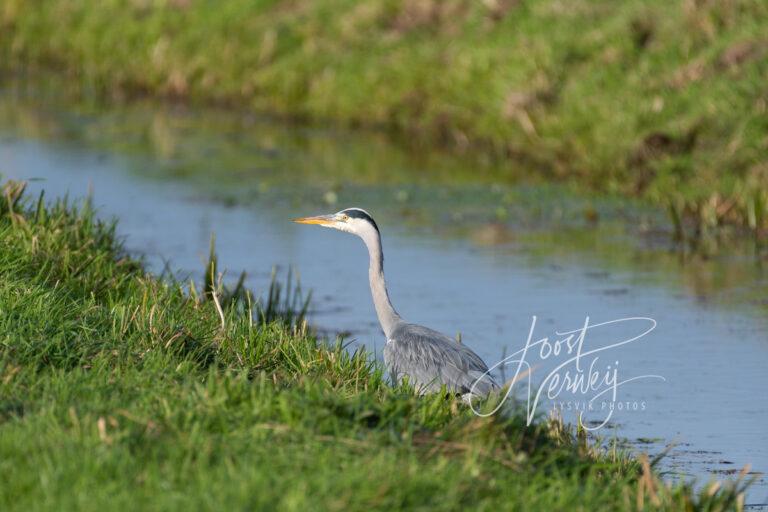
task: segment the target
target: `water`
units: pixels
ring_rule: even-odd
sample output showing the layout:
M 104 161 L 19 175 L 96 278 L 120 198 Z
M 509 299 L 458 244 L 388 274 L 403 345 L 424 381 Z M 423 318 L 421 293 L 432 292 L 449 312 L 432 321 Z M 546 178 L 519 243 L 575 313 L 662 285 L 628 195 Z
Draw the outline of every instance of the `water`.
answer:
M 0 170 L 9 178 L 31 180 L 32 194 L 44 188 L 48 197 L 91 193 L 101 215 L 119 217 L 119 230 L 130 252 L 143 255 L 153 271 L 172 270 L 199 279 L 214 231 L 221 264 L 233 278 L 244 269 L 254 290 L 265 289 L 273 264 L 297 268 L 303 286 L 315 292 L 311 320 L 325 335 L 343 335 L 380 352 L 383 342 L 367 288 L 367 255 L 362 242 L 344 233 L 290 223 L 292 217 L 335 211 L 348 206 L 363 206 L 375 215 L 383 232 L 387 278 L 393 302 L 404 318 L 460 337 L 491 364 L 524 347 L 535 315 L 534 340 L 580 327 L 588 316 L 592 324 L 630 317 L 650 317 L 658 324 L 654 330 L 635 342 L 600 353 L 594 368 L 602 378 L 618 368 L 620 379 L 648 375 L 664 377 L 637 380 L 619 388 L 619 400 L 630 409 L 615 412 L 600 435 L 627 437 L 634 449 L 657 453 L 671 442 L 678 443 L 663 463 L 670 476 L 684 474 L 704 481 L 733 474 L 750 462 L 757 480 L 746 502 L 759 505 L 768 502 L 768 483 L 762 473 L 768 469 L 768 398 L 765 393 L 768 344 L 765 296 L 768 280 L 748 249 L 732 247 L 726 256 L 681 259 L 658 231 L 664 216 L 642 206 L 521 180 L 526 170 L 504 171 L 506 185 L 493 182 L 500 170 L 457 158 L 426 154 L 417 157 L 379 136 L 292 127 L 244 115 L 147 104 L 102 108 L 15 88 L 0 94 Z M 585 349 L 617 342 L 646 330 L 646 321 L 636 320 L 595 329 L 586 336 Z M 537 365 L 531 375 L 536 385 L 553 369 L 555 356 L 540 361 L 538 349 L 527 358 Z M 593 426 L 606 418 L 605 394 L 585 417 Z M 561 393 L 560 402 L 583 403 L 586 395 Z M 537 409 L 545 413 L 553 404 L 544 400 Z M 566 406 L 565 419 L 576 419 Z M 585 370 L 593 356 L 581 361 Z

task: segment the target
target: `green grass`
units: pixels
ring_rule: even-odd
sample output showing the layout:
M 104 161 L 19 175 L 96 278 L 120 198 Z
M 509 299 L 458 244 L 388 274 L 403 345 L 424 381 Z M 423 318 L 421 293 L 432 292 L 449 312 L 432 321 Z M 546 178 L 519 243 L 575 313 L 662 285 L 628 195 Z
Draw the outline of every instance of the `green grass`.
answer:
M 5 70 L 58 69 L 86 91 L 118 96 L 145 94 L 243 106 L 293 117 L 393 129 L 411 140 L 446 146 L 513 165 L 525 164 L 536 174 L 581 183 L 596 189 L 639 195 L 669 208 L 671 222 L 681 219 L 700 234 L 725 223 L 738 223 L 764 238 L 768 201 L 768 100 L 764 85 L 768 80 L 768 4 L 761 0 L 652 0 L 641 2 L 609 0 L 489 0 L 304 0 L 286 1 L 138 0 L 134 1 L 38 0 L 5 0 L 0 11 L 0 53 Z
M 529 428 L 516 412 L 479 419 L 452 397 L 437 395 L 419 398 L 405 387 L 391 387 L 369 353 L 318 340 L 307 330 L 292 294 L 270 292 L 272 304 L 256 301 L 244 290 L 226 292 L 213 280 L 200 295 L 177 283 L 157 279 L 143 270 L 141 263 L 125 255 L 115 237 L 114 226 L 97 220 L 87 203 L 79 209 L 60 201 L 48 206 L 24 199 L 21 184 L 8 182 L 0 200 L 0 414 L 0 510 L 269 509 L 293 510 L 416 509 L 459 510 L 653 509 L 724 510 L 740 508 L 744 482 L 695 494 L 689 486 L 666 486 L 650 468 L 614 449 L 603 449 L 571 435 L 559 422 L 541 420 Z M 219 313 L 213 297 L 223 306 Z

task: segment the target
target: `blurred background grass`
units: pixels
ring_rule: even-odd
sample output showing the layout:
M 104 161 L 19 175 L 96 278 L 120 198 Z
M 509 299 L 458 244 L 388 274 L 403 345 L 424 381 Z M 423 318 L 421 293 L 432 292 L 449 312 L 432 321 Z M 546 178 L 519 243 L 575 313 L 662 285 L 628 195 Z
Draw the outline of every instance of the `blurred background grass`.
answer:
M 438 146 L 493 162 L 503 180 L 505 166 L 525 166 L 545 178 L 578 182 L 591 189 L 643 197 L 669 208 L 672 224 L 690 222 L 698 233 L 725 223 L 746 226 L 759 237 L 765 228 L 768 176 L 768 4 L 760 0 L 605 1 L 425 0 L 330 0 L 262 1 L 146 0 L 93 2 L 84 0 L 5 0 L 0 9 L 0 55 L 6 72 L 31 72 L 41 68 L 61 71 L 87 92 L 118 98 L 147 94 L 256 110 L 290 118 L 378 128 L 400 134 L 417 148 Z

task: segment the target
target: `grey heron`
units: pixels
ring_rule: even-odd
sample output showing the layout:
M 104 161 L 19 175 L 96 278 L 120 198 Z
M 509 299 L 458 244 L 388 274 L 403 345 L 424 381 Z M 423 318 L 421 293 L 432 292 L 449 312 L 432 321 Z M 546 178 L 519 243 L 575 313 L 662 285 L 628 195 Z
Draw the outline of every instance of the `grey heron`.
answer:
M 481 358 L 467 346 L 436 331 L 420 325 L 405 322 L 393 307 L 388 294 L 384 276 L 381 236 L 376 221 L 365 211 L 358 208 L 349 208 L 333 214 L 295 219 L 297 223 L 318 225 L 354 234 L 361 238 L 367 247 L 370 259 L 369 280 L 374 306 L 382 329 L 386 337 L 386 344 L 383 351 L 385 365 L 392 378 L 399 383 L 405 376 L 420 394 L 439 391 L 444 386 L 449 392 L 460 394 L 465 401 L 484 396 L 499 387 L 490 374 L 487 366 Z

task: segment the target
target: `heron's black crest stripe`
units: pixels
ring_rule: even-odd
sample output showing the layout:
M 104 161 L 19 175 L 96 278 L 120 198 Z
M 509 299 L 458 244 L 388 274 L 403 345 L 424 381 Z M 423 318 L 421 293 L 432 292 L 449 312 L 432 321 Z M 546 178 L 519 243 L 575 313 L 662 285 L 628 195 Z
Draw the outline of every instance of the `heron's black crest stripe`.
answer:
M 360 209 L 356 208 L 351 208 L 343 211 L 343 213 L 347 215 L 352 218 L 354 218 L 366 220 L 373 225 L 376 230 L 379 231 L 378 227 L 376 223 L 372 217 L 366 212 Z

